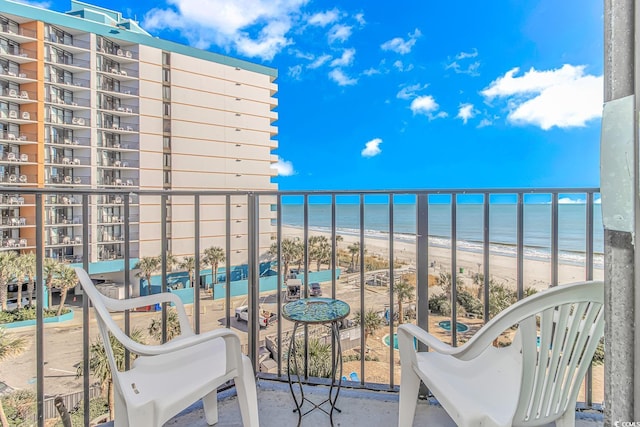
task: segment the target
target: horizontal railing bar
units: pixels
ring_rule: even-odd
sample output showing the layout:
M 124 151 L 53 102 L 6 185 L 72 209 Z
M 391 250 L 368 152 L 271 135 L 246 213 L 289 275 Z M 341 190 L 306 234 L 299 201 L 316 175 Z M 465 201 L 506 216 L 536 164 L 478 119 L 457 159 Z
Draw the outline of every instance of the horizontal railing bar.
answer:
M 216 190 L 169 190 L 109 189 L 83 189 L 65 188 L 63 193 L 76 194 L 118 194 L 127 193 L 148 196 L 160 196 L 164 195 L 185 196 L 197 194 L 207 196 L 225 196 L 229 194 L 242 196 L 251 195 L 267 196 L 271 195 L 294 196 L 311 195 L 315 196 L 322 195 L 328 196 L 335 195 L 349 195 L 353 196 L 364 195 L 474 195 L 480 196 L 485 193 L 494 194 L 520 194 L 585 193 L 599 193 L 600 189 L 596 187 L 589 188 L 577 187 L 575 188 L 541 188 L 537 189 L 527 188 L 508 188 L 486 189 L 414 189 L 382 190 L 318 190 L 296 191 L 292 190 L 236 191 L 232 192 Z M 21 188 L 0 186 L 0 192 L 9 193 L 21 193 L 44 194 L 54 192 L 61 192 L 61 189 Z

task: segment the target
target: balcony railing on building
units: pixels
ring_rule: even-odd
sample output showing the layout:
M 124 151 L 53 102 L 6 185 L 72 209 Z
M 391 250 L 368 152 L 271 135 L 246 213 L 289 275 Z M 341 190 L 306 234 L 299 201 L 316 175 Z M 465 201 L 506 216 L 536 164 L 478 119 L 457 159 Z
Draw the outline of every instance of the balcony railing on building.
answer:
M 233 327 L 241 333 L 246 352 L 265 379 L 286 380 L 287 343 L 293 326 L 283 319 L 280 311 L 288 296 L 287 279 L 294 273 L 303 279 L 299 296 L 308 296 L 311 281 L 322 281 L 323 295 L 345 299 L 350 303 L 352 315 L 373 311 L 381 320 L 384 334 L 365 342 L 365 323 L 344 322 L 342 347 L 358 380 L 347 382 L 347 386 L 397 391 L 400 367 L 393 343 L 396 316 L 428 326 L 433 318 L 448 320 L 450 326 L 466 323 L 471 333 L 494 315 L 490 293 L 501 264 L 509 264 L 509 292 L 522 299 L 530 283 L 526 279 L 532 263 L 542 264 L 549 277 L 537 286 L 556 286 L 568 281 L 591 280 L 602 274 L 601 238 L 597 189 L 404 191 L 284 192 L 144 191 L 129 188 L 88 190 L 16 189 L 5 187 L 0 194 L 29 201 L 9 206 L 30 206 L 36 231 L 35 237 L 25 237 L 27 246 L 3 246 L 3 250 L 23 251 L 30 247 L 46 247 L 49 254 L 67 262 L 81 262 L 84 269 L 102 271 L 100 265 L 118 265 L 109 279 L 121 283 L 124 295 L 174 288 L 194 305 L 190 313 L 196 332 L 213 327 Z M 221 247 L 225 255 L 217 272 L 196 256 L 190 274 L 157 273 L 150 283 L 135 281 L 128 273 L 139 259 L 141 241 L 158 240 L 156 252 L 145 256 L 161 256 L 161 271 L 167 271 L 169 248 L 180 245 L 171 239 L 171 221 L 177 221 L 191 221 L 190 235 L 180 235 L 180 240 L 191 239 L 178 256 L 201 255 L 210 244 Z M 455 303 L 450 313 L 437 317 L 430 300 L 434 280 L 450 284 L 452 297 L 465 293 L 473 280 L 477 283 L 479 306 L 463 315 Z M 39 318 L 34 353 L 39 397 L 38 404 L 39 423 L 43 425 L 43 395 L 54 386 L 49 378 L 45 385 L 45 342 L 48 332 Z M 279 321 L 262 332 L 254 322 L 244 326 L 234 321 L 234 307 L 249 303 L 251 319 L 257 319 L 262 304 L 269 304 Z M 89 331 L 77 348 L 76 357 L 83 366 L 83 378 L 76 381 L 88 399 L 91 377 L 89 370 Z M 58 205 L 72 210 L 72 223 L 50 222 L 45 228 L 43 211 Z M 138 206 L 145 205 L 145 214 L 158 218 L 154 236 L 140 235 Z M 406 280 L 414 283 L 411 298 L 398 301 L 394 286 Z M 469 338 L 469 334 L 452 327 L 442 338 L 455 346 Z M 582 400 L 586 406 L 594 406 L 592 374 L 587 376 Z M 306 343 L 324 339 L 322 331 L 311 328 L 300 337 Z M 212 220 L 219 221 L 224 234 L 215 239 L 205 227 Z M 312 243 L 321 235 L 328 246 L 320 259 Z M 148 313 L 126 313 L 125 324 L 150 318 Z M 293 242 L 302 249 L 294 261 L 289 258 L 287 246 Z M 87 320 L 89 306 L 85 303 L 75 312 Z M 160 318 L 165 326 L 169 307 L 161 307 Z M 569 197 L 582 202 L 564 205 L 561 201 Z M 45 291 L 38 287 L 36 298 L 43 301 Z M 305 375 L 305 381 L 313 383 L 322 380 Z M 571 266 L 571 275 L 561 274 L 566 266 Z M 502 227 L 505 223 L 512 224 L 508 234 Z M 47 235 L 47 230 L 56 228 L 55 235 Z M 564 240 L 572 235 L 571 246 Z M 46 352 L 57 351 L 49 345 Z M 70 355 L 66 344 L 65 357 Z

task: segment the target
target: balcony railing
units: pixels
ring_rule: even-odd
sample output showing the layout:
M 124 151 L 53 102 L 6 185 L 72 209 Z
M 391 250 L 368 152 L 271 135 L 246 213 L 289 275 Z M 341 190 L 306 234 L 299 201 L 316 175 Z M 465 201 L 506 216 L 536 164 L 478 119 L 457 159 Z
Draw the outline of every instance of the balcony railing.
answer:
M 535 290 L 574 281 L 598 279 L 603 275 L 603 244 L 598 189 L 377 191 L 290 192 L 142 191 L 133 189 L 71 190 L 63 192 L 80 204 L 70 206 L 74 218 L 79 215 L 81 227 L 74 227 L 73 236 L 82 238 L 74 254 L 82 253 L 82 267 L 91 272 L 112 268 L 111 280 L 120 281 L 123 298 L 172 289 L 193 306 L 190 316 L 196 332 L 223 327 L 236 329 L 257 371 L 267 352 L 275 367 L 265 377 L 286 381 L 286 360 L 292 325 L 281 316 L 281 306 L 290 298 L 309 296 L 311 282 L 321 282 L 322 295 L 342 299 L 351 306 L 351 314 L 341 333 L 346 373 L 355 372 L 355 381 L 345 382 L 351 387 L 393 391 L 398 389 L 400 367 L 393 341 L 398 319 L 429 329 L 454 346 L 461 344 L 500 310 Z M 42 312 L 38 314 L 33 350 L 20 357 L 32 357 L 36 372 L 27 375 L 36 379 L 38 425 L 44 425 L 43 396 L 59 391 L 54 379 L 45 378 L 53 360 L 60 360 L 55 369 L 72 370 L 81 361 L 83 377 L 74 384 L 85 393 L 85 412 L 87 418 L 91 377 L 89 368 L 90 326 L 87 300 L 73 311 L 83 319 L 83 338 L 57 338 L 44 328 Z M 38 255 L 47 242 L 43 214 L 46 200 L 61 197 L 61 189 L 18 189 L 3 187 L 0 193 L 35 200 L 36 233 L 32 243 Z M 191 272 L 157 273 L 170 270 L 169 250 L 183 261 L 213 245 L 222 248 L 225 256 L 216 272 L 196 255 Z M 129 273 L 141 256 L 160 256 L 160 267 L 150 283 L 133 281 Z M 118 205 L 117 223 L 102 224 L 103 218 L 91 218 L 92 205 Z M 154 319 L 154 313 L 125 313 L 124 323 L 127 334 Z M 589 407 L 602 401 L 602 390 L 595 389 L 589 372 L 581 399 Z M 357 315 L 372 312 L 381 320 L 373 337 L 366 338 L 365 324 L 354 322 Z M 313 340 L 324 346 L 324 330 L 310 327 L 300 336 L 306 344 Z M 257 325 L 260 312 L 266 309 L 278 320 L 262 331 Z M 249 305 L 249 324 L 234 319 L 235 306 Z M 167 340 L 168 307 L 161 307 L 162 341 Z M 395 288 L 404 281 L 410 284 L 410 295 L 398 300 Z M 303 283 L 296 296 L 286 284 L 294 274 Z M 38 258 L 36 284 L 44 280 L 43 260 Z M 308 383 L 322 383 L 310 369 L 303 376 Z M 45 301 L 45 289 L 36 288 L 36 301 Z M 56 349 L 55 339 L 65 339 L 64 350 Z M 145 222 L 145 234 L 134 223 Z M 144 206 L 144 219 L 136 206 Z M 138 242 L 146 242 L 144 254 Z M 497 304 L 494 290 L 502 296 Z

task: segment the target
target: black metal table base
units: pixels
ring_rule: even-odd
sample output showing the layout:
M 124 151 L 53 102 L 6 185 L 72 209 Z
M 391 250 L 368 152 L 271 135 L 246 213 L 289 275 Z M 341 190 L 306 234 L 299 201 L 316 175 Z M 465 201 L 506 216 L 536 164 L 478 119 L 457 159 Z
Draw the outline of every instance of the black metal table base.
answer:
M 342 381 L 342 357 L 339 326 L 339 321 L 328 322 L 330 325 L 332 342 L 335 346 L 335 352 L 332 357 L 331 378 L 328 398 L 317 404 L 305 396 L 303 387 L 302 378 L 296 356 L 296 345 L 295 340 L 297 328 L 302 322 L 295 322 L 291 337 L 289 354 L 287 366 L 288 381 L 290 388 L 296 407 L 293 411 L 299 414 L 298 426 L 300 426 L 303 417 L 316 409 L 318 409 L 328 415 L 330 420 L 331 426 L 333 426 L 333 411 L 342 412 L 336 405 L 340 390 Z M 294 389 L 294 383 L 291 372 L 291 364 L 293 358 L 296 375 L 296 382 L 298 386 L 299 394 L 298 398 Z M 304 410 L 305 402 L 308 402 L 312 406 L 308 409 Z M 329 404 L 329 408 L 325 409 L 322 405 Z

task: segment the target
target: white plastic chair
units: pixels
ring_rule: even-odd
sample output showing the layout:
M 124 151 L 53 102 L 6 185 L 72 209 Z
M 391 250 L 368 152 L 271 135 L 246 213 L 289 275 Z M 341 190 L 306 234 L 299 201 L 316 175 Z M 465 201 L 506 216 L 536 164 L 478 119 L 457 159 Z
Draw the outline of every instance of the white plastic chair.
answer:
M 132 364 L 131 370 L 124 372 L 118 371 L 111 346 L 106 345 L 115 391 L 115 426 L 160 426 L 197 400 L 202 398 L 207 423 L 212 425 L 218 422 L 217 405 L 217 387 L 232 379 L 235 383 L 244 426 L 259 427 L 256 385 L 251 361 L 241 353 L 240 340 L 236 333 L 226 328 L 213 330 L 195 336 L 181 300 L 175 294 L 164 293 L 123 300 L 112 299 L 100 294 L 84 269 L 76 268 L 76 272 L 84 289 L 94 306 L 98 325 L 104 343 L 110 343 L 110 333 L 128 349 L 139 356 Z M 163 302 L 173 303 L 178 313 L 181 335 L 166 343 L 159 345 L 145 345 L 134 341 L 123 332 L 108 311 L 122 311 L 144 306 L 154 305 Z
M 583 379 L 604 330 L 604 282 L 582 282 L 554 287 L 520 301 L 502 312 L 485 325 L 465 344 L 455 349 L 415 325 L 401 325 L 398 329 L 398 340 L 402 367 L 399 412 L 399 427 L 412 426 L 419 387 L 421 379 L 458 426 L 539 426 L 555 421 L 558 427 L 574 426 L 576 400 Z M 496 349 L 492 342 L 513 325 L 519 325 L 511 346 Z M 430 347 L 431 352 L 415 351 L 414 338 Z

